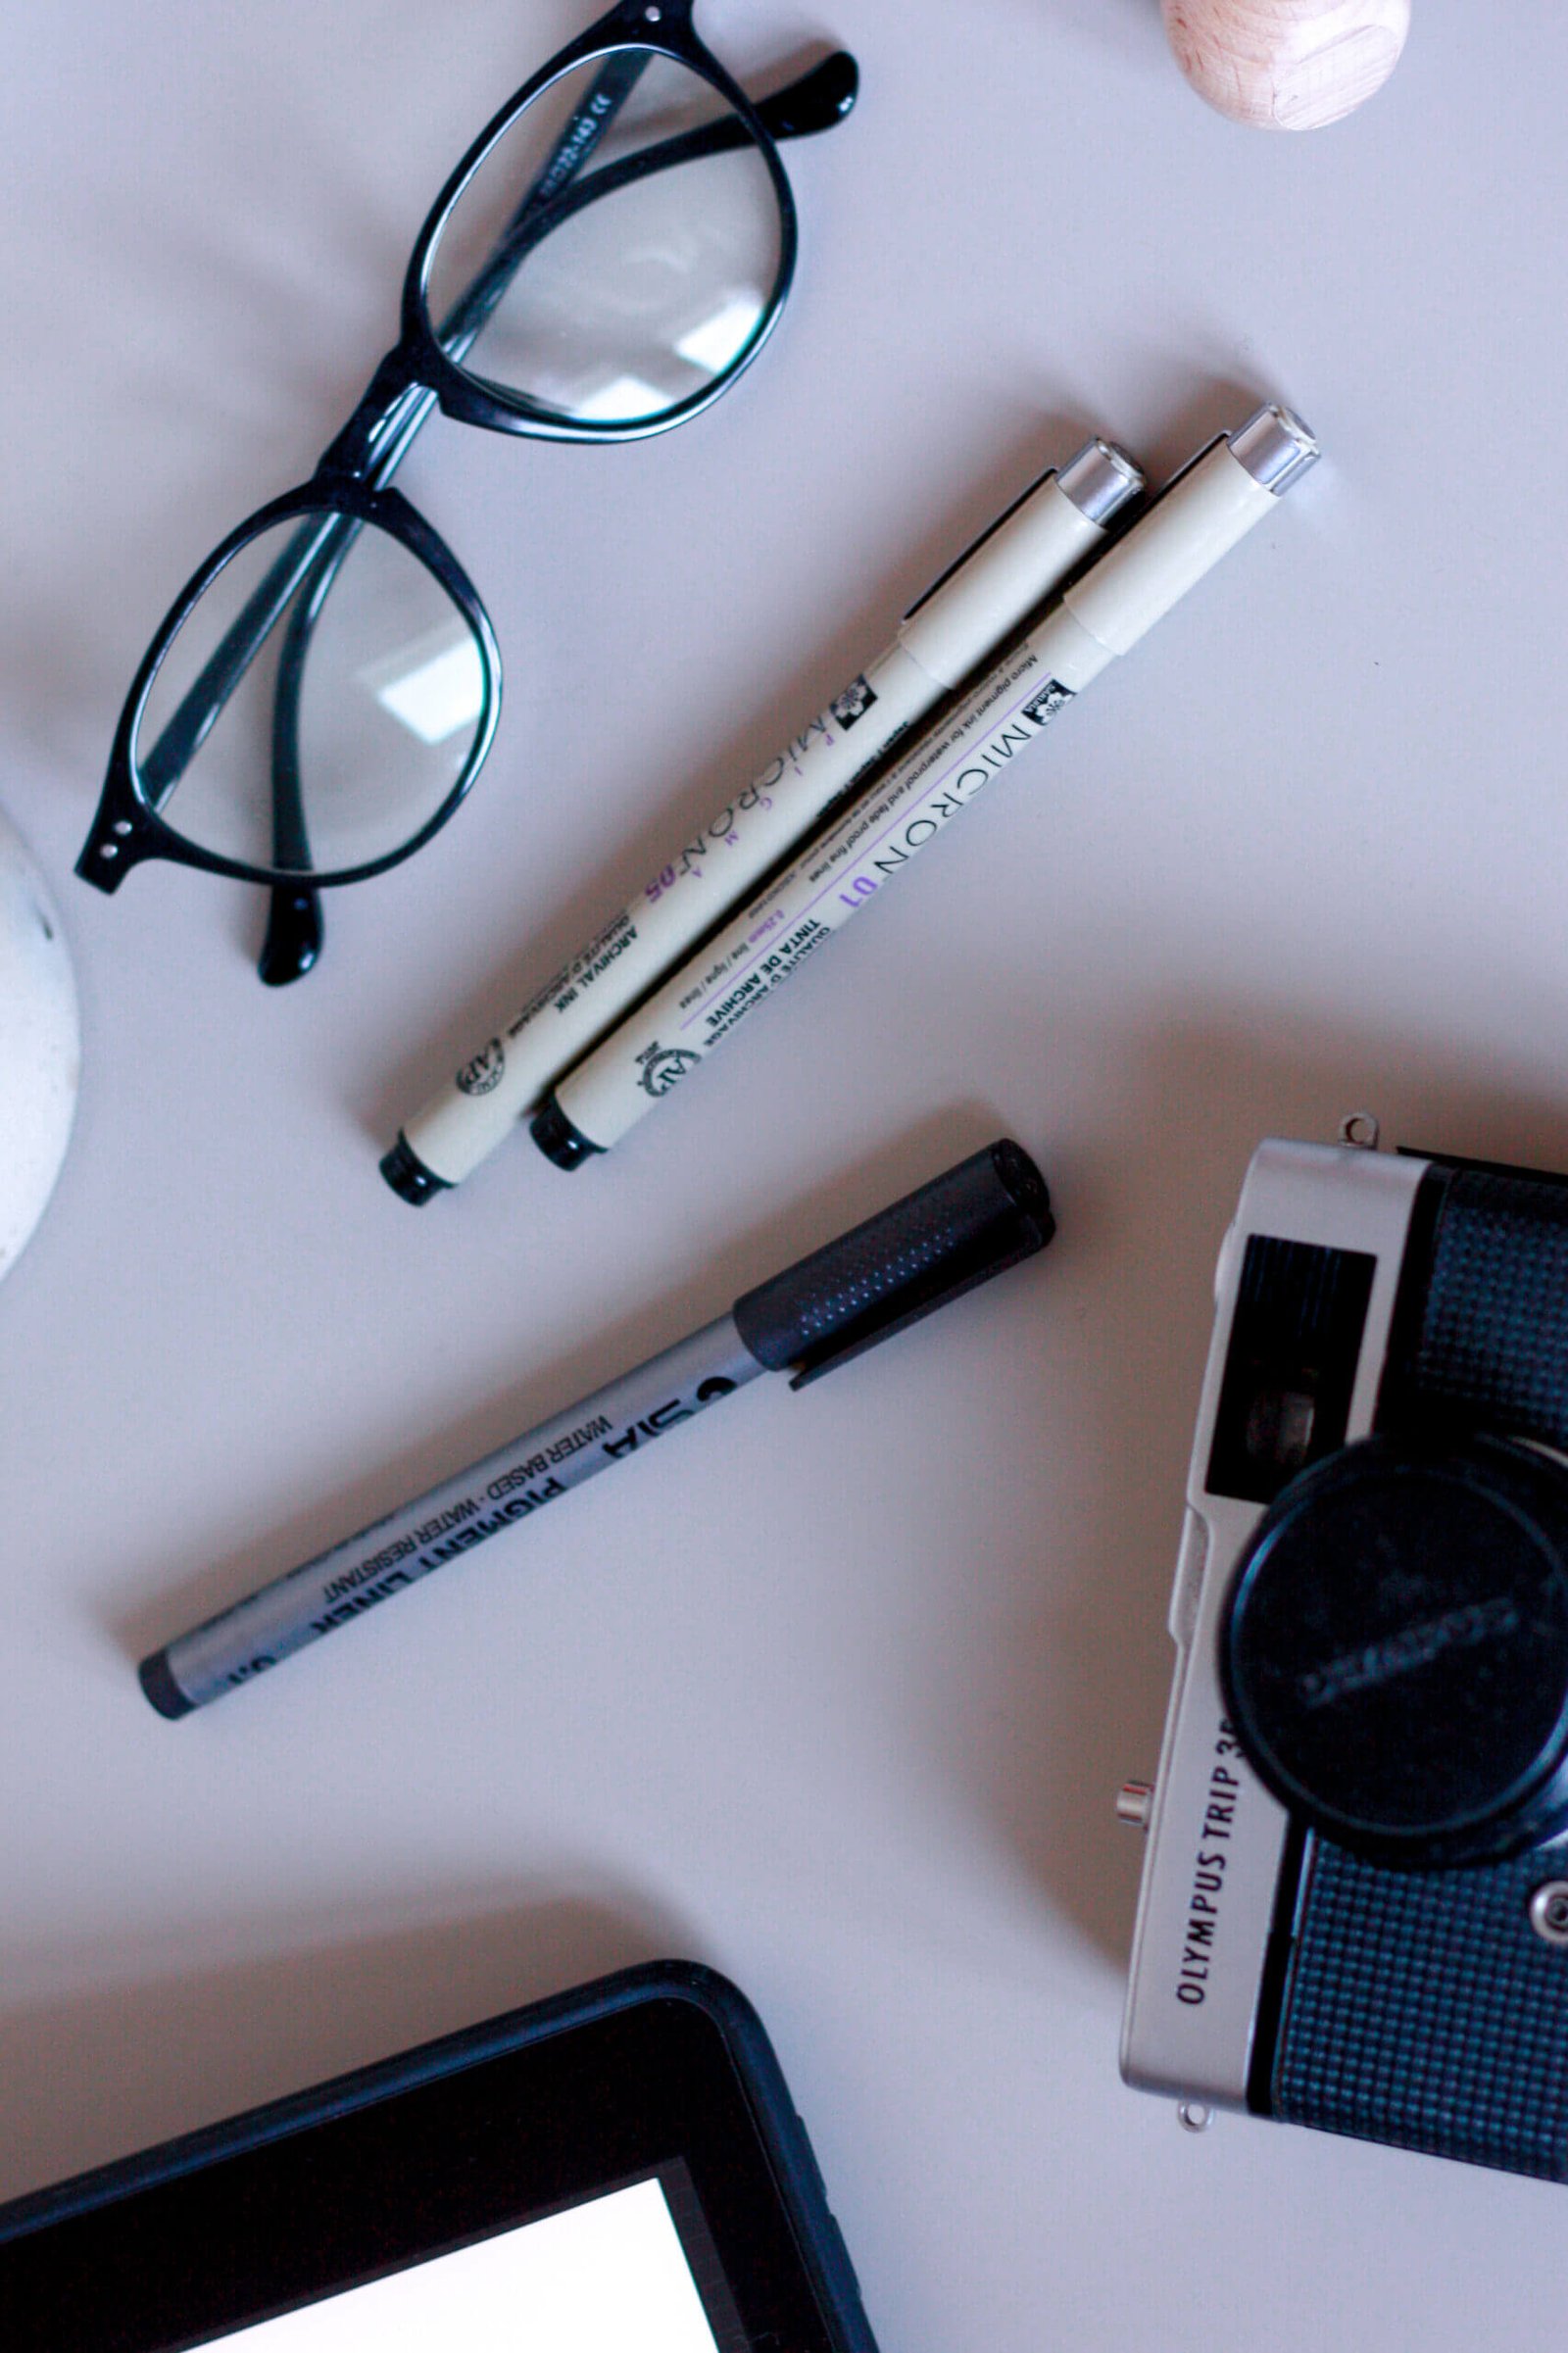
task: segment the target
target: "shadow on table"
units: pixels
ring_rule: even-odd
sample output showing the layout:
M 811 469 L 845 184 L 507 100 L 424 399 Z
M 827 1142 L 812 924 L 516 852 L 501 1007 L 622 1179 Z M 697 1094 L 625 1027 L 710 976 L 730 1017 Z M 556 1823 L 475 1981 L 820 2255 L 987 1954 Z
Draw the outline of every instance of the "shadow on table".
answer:
M 0 2199 L 16 2196 L 623 1967 L 660 1957 L 690 1957 L 690 1936 L 670 1914 L 642 1900 L 576 1894 L 521 1894 L 506 1901 L 458 1889 L 446 1895 L 441 1919 L 262 1918 L 138 1945 L 128 1937 L 60 1952 L 49 1965 L 62 1989 L 0 2014 Z
M 1174 1657 L 1165 1625 L 1195 1416 L 1212 1323 L 1211 1271 L 1253 1148 L 1268 1134 L 1332 1143 L 1346 1113 L 1369 1109 L 1381 1119 L 1384 1142 L 1546 1168 L 1568 1167 L 1568 1099 L 1537 1099 L 1476 1069 L 1466 1048 L 1344 1029 L 1298 1014 L 1261 1023 L 1229 1005 L 1152 1026 L 1142 1068 L 1117 1096 L 1125 1110 L 1092 1154 L 1051 1169 L 1062 1225 L 1054 1250 L 1053 1315 L 1079 1322 L 1076 1348 L 1061 1359 L 1089 1385 L 1070 1411 L 1091 1435 L 1095 1460 L 1074 1470 L 1078 1521 L 1054 1543 L 1050 1450 L 1019 1502 L 1041 1513 L 1038 1544 L 1023 1518 L 1012 1556 L 1008 1639 L 991 1689 L 971 1694 L 975 1726 L 988 1727 L 969 1750 L 987 1804 L 1008 1843 L 1086 1936 L 1120 1967 L 1129 1949 L 1143 1841 L 1114 1821 L 1113 1794 L 1125 1777 L 1154 1777 Z M 1073 1424 L 1042 1398 L 1043 1427 Z

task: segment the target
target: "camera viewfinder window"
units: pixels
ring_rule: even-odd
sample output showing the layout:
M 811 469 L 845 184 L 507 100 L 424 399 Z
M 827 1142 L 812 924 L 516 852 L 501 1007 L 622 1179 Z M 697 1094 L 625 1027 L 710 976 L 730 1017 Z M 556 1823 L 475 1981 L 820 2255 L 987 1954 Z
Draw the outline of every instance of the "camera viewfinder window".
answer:
M 1268 1502 L 1298 1471 L 1341 1446 L 1345 1438 L 1376 1260 L 1372 1256 L 1254 1234 L 1248 1242 L 1206 1479 L 1208 1492 L 1248 1500 Z

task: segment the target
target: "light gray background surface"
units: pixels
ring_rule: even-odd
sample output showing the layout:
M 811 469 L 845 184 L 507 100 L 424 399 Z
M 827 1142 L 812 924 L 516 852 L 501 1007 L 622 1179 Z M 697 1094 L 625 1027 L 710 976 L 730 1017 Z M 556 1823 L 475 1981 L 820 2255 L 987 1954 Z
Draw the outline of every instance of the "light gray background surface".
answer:
M 1163 1619 L 1216 1243 L 1259 1135 L 1322 1136 L 1363 1104 L 1399 1140 L 1568 1165 L 1561 619 L 1568 583 L 1557 410 L 1568 362 L 1561 244 L 1568 24 L 1550 0 L 1418 0 L 1410 52 L 1386 91 L 1346 125 L 1293 140 L 1229 127 L 1179 80 L 1152 0 L 702 1 L 703 26 L 737 72 L 765 80 L 833 37 L 862 58 L 858 117 L 790 157 L 805 231 L 799 287 L 775 342 L 734 394 L 678 435 L 618 451 L 568 451 L 432 423 L 405 478 L 486 593 L 509 666 L 501 739 L 467 809 L 413 865 L 333 901 L 320 971 L 278 997 L 253 978 L 257 895 L 152 865 L 109 903 L 70 879 L 125 683 L 169 596 L 233 520 L 306 472 L 393 335 L 399 274 L 427 201 L 480 122 L 590 11 L 563 0 L 164 0 L 12 10 L 0 92 L 7 186 L 1 796 L 57 888 L 78 959 L 88 1061 L 76 1141 L 50 1216 L 1 1294 L 0 2194 L 17 2192 L 623 1962 L 678 1950 L 730 1971 L 761 2008 L 809 2126 L 886 2353 L 1530 2343 L 1559 2327 L 1568 2201 L 1551 2187 L 1236 2119 L 1194 2141 L 1115 2070 L 1139 1842 L 1111 1820 L 1114 1784 L 1154 1762 L 1170 1669 Z M 566 1179 L 519 1141 L 462 1192 L 416 1216 L 374 1174 L 397 1119 L 884 639 L 903 605 L 1031 474 L 1102 426 L 1159 472 L 1276 391 L 1303 410 L 1328 452 L 1309 482 L 1034 755 L 615 1157 Z M 1034 1149 L 1054 1184 L 1062 1232 L 1047 1256 L 804 1397 L 773 1382 L 267 1682 L 179 1727 L 153 1717 L 131 1672 L 142 1651 L 728 1303 L 737 1289 L 1003 1129 Z

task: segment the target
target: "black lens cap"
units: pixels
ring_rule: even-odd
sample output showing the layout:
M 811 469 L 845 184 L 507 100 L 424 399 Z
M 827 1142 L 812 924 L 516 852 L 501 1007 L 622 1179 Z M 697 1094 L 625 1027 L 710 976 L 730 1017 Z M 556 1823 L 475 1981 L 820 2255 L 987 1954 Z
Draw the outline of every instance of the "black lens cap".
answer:
M 1220 1637 L 1220 1671 L 1232 1724 L 1250 1763 L 1283 1805 L 1331 1839 L 1377 1862 L 1412 1870 L 1497 1859 L 1554 1837 L 1568 1822 L 1568 1473 L 1554 1461 L 1519 1444 L 1467 1437 L 1441 1447 L 1374 1438 L 1349 1446 L 1293 1479 L 1262 1517 L 1236 1573 Z

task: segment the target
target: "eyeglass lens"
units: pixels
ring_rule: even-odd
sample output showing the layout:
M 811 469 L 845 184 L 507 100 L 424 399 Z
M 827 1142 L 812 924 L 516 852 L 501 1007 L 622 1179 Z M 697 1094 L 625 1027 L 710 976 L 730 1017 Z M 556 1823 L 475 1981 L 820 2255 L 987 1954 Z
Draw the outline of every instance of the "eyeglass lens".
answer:
M 696 71 L 655 52 L 630 47 L 567 71 L 512 121 L 447 217 L 428 267 L 427 311 L 449 353 L 478 379 L 571 420 L 620 424 L 653 419 L 707 390 L 744 356 L 767 315 L 782 263 L 782 224 L 778 195 L 760 147 L 721 94 Z
M 482 720 L 486 686 L 480 647 L 469 623 L 423 563 L 388 532 L 327 510 L 270 526 L 245 543 L 211 584 L 178 631 L 155 678 L 138 725 L 134 754 L 147 798 L 191 845 L 251 865 L 299 872 L 328 872 L 369 863 L 402 848 L 436 814 L 462 776 Z

